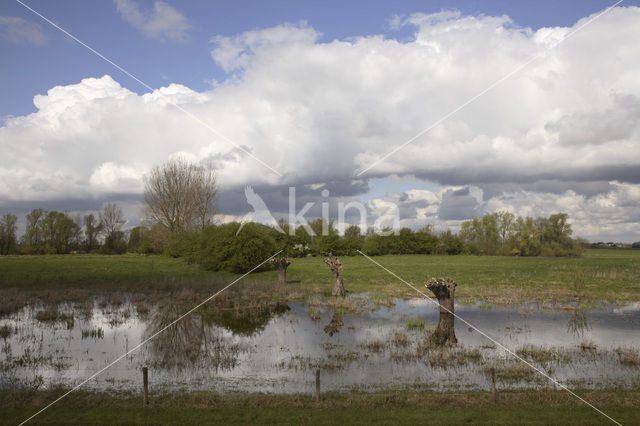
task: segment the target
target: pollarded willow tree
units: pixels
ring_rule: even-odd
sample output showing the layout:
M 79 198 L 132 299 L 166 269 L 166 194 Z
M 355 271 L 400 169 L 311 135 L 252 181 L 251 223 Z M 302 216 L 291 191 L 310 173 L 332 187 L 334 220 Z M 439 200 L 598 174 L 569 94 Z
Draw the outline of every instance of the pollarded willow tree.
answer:
M 340 261 L 339 258 L 330 253 L 329 253 L 328 257 L 323 260 L 329 267 L 333 273 L 334 277 L 334 284 L 332 290 L 332 296 L 346 298 L 346 291 L 344 287 L 343 280 L 343 265 Z
M 202 229 L 211 224 L 212 218 L 215 212 L 215 206 L 218 187 L 213 169 L 196 164 L 179 157 L 171 160 L 152 169 L 146 181 L 144 195 L 150 219 L 167 229 L 171 234 L 175 234 L 196 229 Z
M 426 283 L 426 287 L 431 290 L 438 300 L 440 313 L 439 322 L 436 329 L 430 337 L 432 343 L 439 346 L 453 345 L 457 343 L 457 339 L 455 335 L 454 316 L 454 311 L 455 289 L 457 285 L 451 278 L 432 278 Z

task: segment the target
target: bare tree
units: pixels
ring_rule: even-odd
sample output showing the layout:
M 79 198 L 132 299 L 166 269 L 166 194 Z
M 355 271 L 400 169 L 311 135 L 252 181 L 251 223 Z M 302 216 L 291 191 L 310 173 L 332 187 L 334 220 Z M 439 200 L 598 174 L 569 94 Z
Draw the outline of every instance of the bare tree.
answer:
M 198 228 L 202 229 L 211 223 L 211 219 L 215 211 L 215 202 L 217 194 L 217 185 L 215 175 L 211 167 L 203 167 L 190 162 L 182 158 L 176 158 L 152 169 L 146 183 L 144 195 L 150 218 L 153 222 L 160 224 L 172 233 L 178 233 Z
M 101 223 L 96 220 L 93 214 L 88 214 L 90 215 L 84 216 L 84 232 L 86 240 L 85 241 L 85 247 L 87 252 L 91 252 L 98 247 L 98 236 L 102 231 L 102 227 Z
M 111 254 L 124 253 L 126 250 L 126 242 L 125 233 L 121 230 L 125 223 L 123 212 L 120 207 L 113 203 L 110 203 L 103 206 L 99 213 L 100 225 L 102 228 L 102 232 L 105 238 L 102 248 L 102 253 Z
M 214 171 L 212 165 L 208 164 L 205 168 L 204 166 L 198 168 L 198 184 L 196 192 L 197 192 L 198 205 L 197 206 L 199 226 L 203 229 L 212 224 L 212 218 L 216 211 L 217 185 Z
M 114 203 L 108 203 L 103 206 L 99 213 L 100 225 L 106 237 L 112 235 L 116 232 L 120 231 L 125 222 L 123 212 L 121 208 Z

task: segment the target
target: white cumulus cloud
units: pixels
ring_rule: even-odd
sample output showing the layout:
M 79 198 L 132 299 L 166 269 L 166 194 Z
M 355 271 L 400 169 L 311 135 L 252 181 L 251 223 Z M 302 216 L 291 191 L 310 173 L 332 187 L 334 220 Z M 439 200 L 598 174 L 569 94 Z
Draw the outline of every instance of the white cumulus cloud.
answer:
M 25 116 L 9 118 L 0 130 L 0 180 L 10 184 L 0 187 L 1 200 L 38 200 L 140 193 L 144 175 L 153 166 L 178 153 L 215 165 L 223 190 L 240 190 L 245 186 L 332 185 L 331 196 L 354 196 L 366 186 L 366 179 L 411 176 L 437 183 L 444 189 L 438 195 L 415 192 L 398 194 L 407 221 L 432 221 L 453 226 L 464 217 L 504 208 L 531 215 L 563 210 L 575 216 L 576 228 L 593 237 L 599 227 L 608 235 L 640 237 L 635 223 L 640 179 L 640 82 L 639 7 L 613 8 L 549 51 L 549 47 L 591 18 L 587 16 L 570 28 L 522 28 L 505 16 L 464 16 L 456 11 L 396 18 L 393 25 L 411 27 L 415 33 L 412 40 L 398 40 L 378 35 L 320 42 L 320 32 L 304 22 L 245 32 L 231 37 L 213 36 L 212 59 L 229 73 L 229 78 L 203 93 L 175 83 L 138 96 L 108 76 L 85 79 L 76 84 L 55 87 L 34 99 L 38 112 Z M 420 132 L 537 54 L 539 58 L 356 179 L 354 174 Z M 116 1 L 123 15 L 138 16 L 136 4 L 120 0 Z M 256 161 L 253 155 L 279 171 L 282 178 Z M 130 21 L 146 23 L 155 20 L 147 17 Z M 166 31 L 144 30 L 167 37 Z M 385 204 L 373 201 L 371 209 Z

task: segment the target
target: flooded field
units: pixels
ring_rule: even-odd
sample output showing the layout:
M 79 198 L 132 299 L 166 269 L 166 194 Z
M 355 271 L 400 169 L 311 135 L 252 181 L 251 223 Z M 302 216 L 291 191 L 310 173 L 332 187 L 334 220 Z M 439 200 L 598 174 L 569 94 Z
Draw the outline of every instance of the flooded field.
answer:
M 446 390 L 490 390 L 494 370 L 498 389 L 552 387 L 550 382 L 459 320 L 454 323 L 458 344 L 441 347 L 430 338 L 439 320 L 439 310 L 429 301 L 420 299 L 394 300 L 392 305 L 352 311 L 329 307 L 312 299 L 305 303 L 278 303 L 246 311 L 205 306 L 174 325 L 85 385 L 87 389 L 114 391 L 141 391 L 142 367 L 148 366 L 151 391 L 167 392 L 190 390 L 292 393 L 312 393 L 315 389 L 315 372 L 320 369 L 322 391 L 369 390 L 396 388 Z M 510 306 L 493 305 L 473 300 L 460 300 L 455 309 L 457 314 L 569 387 L 598 388 L 602 387 L 637 388 L 640 384 L 640 304 L 615 305 L 597 304 L 544 308 L 537 304 Z M 189 308 L 176 305 L 172 299 L 151 307 L 125 299 L 115 305 L 99 300 L 80 305 L 63 304 L 56 307 L 28 307 L 0 320 L 0 388 L 23 387 L 38 389 L 76 385 L 172 322 Z M 354 295 L 349 297 L 356 305 L 369 303 L 365 296 Z

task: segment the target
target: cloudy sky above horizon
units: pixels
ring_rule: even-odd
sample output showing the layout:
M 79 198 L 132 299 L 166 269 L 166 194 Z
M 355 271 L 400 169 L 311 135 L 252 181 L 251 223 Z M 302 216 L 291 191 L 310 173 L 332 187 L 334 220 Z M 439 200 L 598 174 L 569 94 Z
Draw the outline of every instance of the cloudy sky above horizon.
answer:
M 69 38 L 17 2 L 4 2 L 0 7 L 0 49 L 3 59 L 0 83 L 0 212 L 23 215 L 35 206 L 84 214 L 114 200 L 123 206 L 131 225 L 140 221 L 144 177 L 151 167 L 177 155 L 214 165 L 221 187 L 220 205 L 221 221 L 241 217 L 250 211 L 243 188 L 251 185 L 277 217 L 289 212 L 288 187 L 296 187 L 298 210 L 307 202 L 317 202 L 307 218 L 320 214 L 321 190 L 329 190 L 334 215 L 336 202 L 363 201 L 372 220 L 387 213 L 391 202 L 399 207 L 402 226 L 457 230 L 461 221 L 503 209 L 532 217 L 567 211 L 576 235 L 595 241 L 640 241 L 640 44 L 640 9 L 637 2 L 625 2 L 598 17 L 613 2 L 421 2 L 332 4 L 275 2 L 266 10 L 257 2 L 239 6 L 225 3 L 116 0 L 89 5 L 71 0 L 60 2 L 31 1 L 27 4 L 144 82 L 151 90 Z M 379 162 L 386 154 L 418 135 L 413 141 Z

